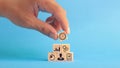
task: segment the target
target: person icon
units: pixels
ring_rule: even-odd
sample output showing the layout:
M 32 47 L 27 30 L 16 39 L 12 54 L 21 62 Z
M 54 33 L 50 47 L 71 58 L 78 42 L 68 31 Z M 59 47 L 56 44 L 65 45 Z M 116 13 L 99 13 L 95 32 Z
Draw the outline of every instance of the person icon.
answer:
M 63 61 L 64 59 L 62 56 L 62 54 L 60 52 L 58 60 Z

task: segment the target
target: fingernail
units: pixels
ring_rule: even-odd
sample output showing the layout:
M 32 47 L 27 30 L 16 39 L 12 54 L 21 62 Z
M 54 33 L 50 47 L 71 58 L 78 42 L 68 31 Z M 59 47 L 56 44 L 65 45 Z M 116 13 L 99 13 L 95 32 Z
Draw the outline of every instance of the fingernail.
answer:
M 68 32 L 66 33 L 70 34 L 70 28 L 68 28 Z

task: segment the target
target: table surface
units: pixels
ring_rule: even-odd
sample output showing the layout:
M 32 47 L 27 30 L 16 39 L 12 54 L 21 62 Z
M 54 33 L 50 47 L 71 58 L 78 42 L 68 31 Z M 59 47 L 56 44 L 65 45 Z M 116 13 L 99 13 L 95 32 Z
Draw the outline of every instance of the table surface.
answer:
M 92 61 L 94 60 L 89 61 L 91 60 L 82 60 L 78 61 L 80 60 L 75 60 L 72 62 L 49 62 L 45 60 L 24 60 L 26 59 L 22 60 L 15 60 L 11 59 L 13 60 L 0 60 L 0 68 L 38 68 L 42 67 L 47 68 L 75 68 L 73 67 L 78 68 L 120 68 L 120 62 L 118 61 L 119 62 L 114 61 L 116 62 L 111 61 L 111 63 L 108 59 L 108 61 L 103 61 L 99 60 L 98 62 L 98 60 Z

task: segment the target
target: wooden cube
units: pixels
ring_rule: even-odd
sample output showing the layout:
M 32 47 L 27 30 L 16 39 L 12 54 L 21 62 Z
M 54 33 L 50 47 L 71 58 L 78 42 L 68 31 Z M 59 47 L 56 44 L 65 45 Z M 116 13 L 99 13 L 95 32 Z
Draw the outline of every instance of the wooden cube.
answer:
M 59 51 L 63 53 L 64 52 L 70 52 L 70 45 L 68 44 L 61 44 L 60 48 L 62 49 Z
M 57 53 L 57 61 L 66 61 L 66 57 L 65 53 L 59 53 L 61 52 Z
M 73 53 L 71 52 L 67 52 L 66 55 L 66 61 L 73 61 Z
M 60 48 L 61 50 L 60 45 L 62 44 L 54 44 L 53 47 L 53 51 L 56 52 L 60 52 Z
M 57 54 L 54 52 L 49 52 L 48 55 L 48 61 L 56 61 L 57 60 L 56 57 L 57 59 Z

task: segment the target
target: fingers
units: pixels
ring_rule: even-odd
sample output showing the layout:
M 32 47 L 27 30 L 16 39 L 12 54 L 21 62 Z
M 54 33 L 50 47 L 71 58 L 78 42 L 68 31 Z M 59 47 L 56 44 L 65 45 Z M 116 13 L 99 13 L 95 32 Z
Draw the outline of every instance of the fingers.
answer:
M 70 30 L 67 18 L 66 19 L 66 14 L 64 10 L 62 9 L 58 10 L 60 9 L 57 10 L 56 8 L 56 10 L 53 14 L 53 15 L 60 24 L 62 28 L 67 34 L 70 33 Z
M 34 28 L 35 29 L 40 32 L 56 40 L 57 38 L 57 32 L 51 25 L 40 20 L 36 18 L 33 18 L 34 20 L 35 25 Z
M 70 33 L 70 30 L 67 18 L 66 17 L 66 13 L 64 9 L 54 1 L 52 0 L 46 0 L 45 5 L 44 6 L 46 7 L 42 8 L 42 9 L 48 12 L 52 13 L 53 17 L 60 23 L 61 27 L 67 34 Z
M 52 15 L 53 13 L 53 15 L 60 24 L 62 28 L 67 34 L 70 33 L 70 30 L 67 18 L 66 19 L 66 14 L 65 10 L 56 3 L 53 3 L 55 4 L 53 5 L 58 7 L 54 10 L 51 10 L 51 13 L 53 11 Z
M 46 22 L 52 26 L 54 27 L 54 28 L 57 32 L 61 30 L 61 26 L 59 22 L 52 16 L 48 18 L 47 18 Z

